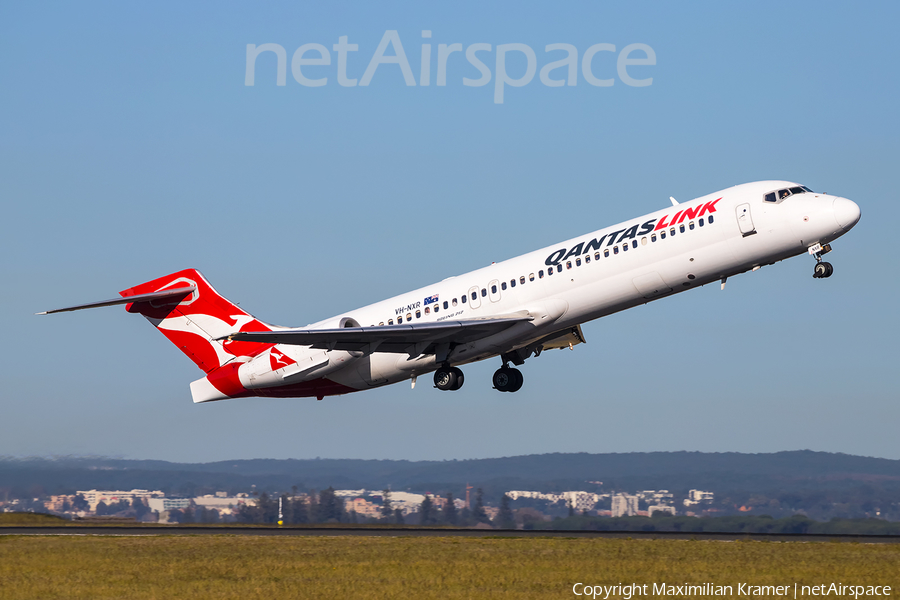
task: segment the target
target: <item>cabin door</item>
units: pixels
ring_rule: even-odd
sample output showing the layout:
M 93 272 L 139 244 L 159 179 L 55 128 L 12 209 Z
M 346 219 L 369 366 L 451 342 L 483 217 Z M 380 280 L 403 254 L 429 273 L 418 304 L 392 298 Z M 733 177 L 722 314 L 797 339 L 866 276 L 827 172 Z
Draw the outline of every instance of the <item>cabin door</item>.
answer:
M 745 203 L 736 207 L 736 215 L 740 231 L 744 237 L 756 233 L 756 230 L 752 220 L 749 203 Z

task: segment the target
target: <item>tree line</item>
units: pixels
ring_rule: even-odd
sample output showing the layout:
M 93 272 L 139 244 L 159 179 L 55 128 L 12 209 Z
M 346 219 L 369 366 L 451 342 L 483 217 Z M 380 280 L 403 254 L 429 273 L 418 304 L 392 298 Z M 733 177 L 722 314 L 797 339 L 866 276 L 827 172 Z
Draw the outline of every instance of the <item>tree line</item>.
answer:
M 834 519 L 824 522 L 814 520 L 804 515 L 797 515 L 777 519 L 767 515 L 753 516 L 727 516 L 703 517 L 671 516 L 657 513 L 652 517 L 620 517 L 616 518 L 575 515 L 550 521 L 538 521 L 526 524 L 525 529 L 558 529 L 567 530 L 671 532 L 703 532 L 763 534 L 818 534 L 839 535 L 843 534 L 864 535 L 900 535 L 900 523 L 871 518 L 863 519 Z

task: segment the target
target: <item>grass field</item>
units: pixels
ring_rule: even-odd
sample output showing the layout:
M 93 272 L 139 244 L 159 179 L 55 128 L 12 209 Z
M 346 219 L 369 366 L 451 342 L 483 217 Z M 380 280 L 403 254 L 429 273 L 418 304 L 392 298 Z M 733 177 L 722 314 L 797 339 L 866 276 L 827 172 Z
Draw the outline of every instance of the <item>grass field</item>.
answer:
M 136 599 L 375 598 L 573 598 L 572 584 L 661 583 L 696 583 L 778 585 L 837 583 L 893 586 L 893 596 L 900 590 L 900 544 L 730 542 L 548 538 L 267 537 L 221 536 L 98 537 L 0 536 L 0 599 Z
M 39 513 L 17 513 L 0 513 L 0 526 L 64 526 L 72 522 L 59 517 L 51 515 Z

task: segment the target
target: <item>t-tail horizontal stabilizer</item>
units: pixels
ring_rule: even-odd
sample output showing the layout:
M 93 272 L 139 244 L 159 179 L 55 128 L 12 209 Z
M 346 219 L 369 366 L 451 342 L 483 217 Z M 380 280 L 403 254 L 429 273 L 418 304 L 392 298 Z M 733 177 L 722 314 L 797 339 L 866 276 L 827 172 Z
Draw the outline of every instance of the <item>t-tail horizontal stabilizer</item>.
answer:
M 198 289 L 195 285 L 180 287 L 151 293 L 127 296 L 108 300 L 84 304 L 63 308 L 36 313 L 37 315 L 41 315 L 72 311 L 84 309 L 111 306 L 125 304 L 136 302 L 144 302 L 179 297 L 183 297 L 193 293 Z
M 205 372 L 209 373 L 238 358 L 245 359 L 264 352 L 271 345 L 234 342 L 224 343 L 216 339 L 236 333 L 244 329 L 254 331 L 270 331 L 272 327 L 259 321 L 220 295 L 196 269 L 185 269 L 127 289 L 120 292 L 120 298 L 49 311 L 40 314 L 47 314 L 88 308 L 126 304 L 126 310 L 143 316 Z

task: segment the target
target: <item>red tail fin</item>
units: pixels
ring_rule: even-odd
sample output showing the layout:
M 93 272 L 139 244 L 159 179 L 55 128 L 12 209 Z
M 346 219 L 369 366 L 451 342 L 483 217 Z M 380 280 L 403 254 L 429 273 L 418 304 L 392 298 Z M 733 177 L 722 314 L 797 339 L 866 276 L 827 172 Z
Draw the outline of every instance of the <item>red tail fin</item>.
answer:
M 272 331 L 271 327 L 257 320 L 218 294 L 203 276 L 195 269 L 188 269 L 150 281 L 120 292 L 121 296 L 137 295 L 192 285 L 196 286 L 196 291 L 182 298 L 177 298 L 129 303 L 126 308 L 129 312 L 142 314 L 206 373 L 240 357 L 254 356 L 273 345 L 231 341 L 223 342 L 216 339 L 239 331 Z

